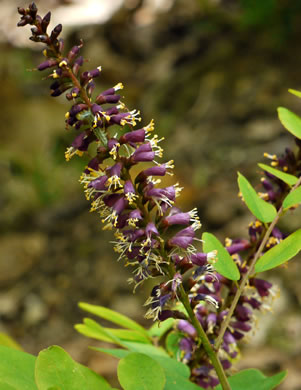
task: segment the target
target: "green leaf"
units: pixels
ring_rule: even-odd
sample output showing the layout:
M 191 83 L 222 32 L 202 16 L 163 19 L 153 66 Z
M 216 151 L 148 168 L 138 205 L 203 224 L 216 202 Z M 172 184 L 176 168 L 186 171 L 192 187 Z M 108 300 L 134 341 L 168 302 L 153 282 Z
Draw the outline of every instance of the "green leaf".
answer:
M 23 351 L 23 348 L 14 340 L 8 335 L 4 333 L 0 332 L 0 345 L 6 346 L 20 351 Z
M 164 370 L 166 378 L 166 383 L 164 389 L 165 390 L 202 390 L 202 388 L 193 383 L 189 381 L 190 374 L 190 370 L 188 366 L 176 360 L 169 357 L 151 356 L 154 360 L 156 360 Z
M 197 385 L 180 375 L 176 372 L 167 371 L 166 374 L 166 384 L 164 388 L 164 390 L 205 390 L 201 387 Z
M 38 390 L 38 389 L 35 383 L 34 376 L 35 363 L 36 357 L 27 353 L 20 351 L 4 346 L 0 346 L 0 382 L 3 388 L 4 384 L 8 386 L 4 389 L 10 390 L 10 388 L 18 390 Z
M 181 333 L 174 331 L 173 331 L 168 334 L 168 335 L 165 342 L 166 348 L 170 355 L 175 358 L 178 358 L 180 353 L 179 343 L 183 336 Z
M 148 350 L 150 351 L 141 352 L 155 360 L 161 365 L 164 370 L 168 370 L 172 372 L 177 372 L 181 376 L 187 379 L 190 377 L 190 370 L 188 366 L 170 357 L 154 354 L 152 350 Z M 106 348 L 92 347 L 92 349 L 101 352 L 106 353 L 119 359 L 121 359 L 125 357 L 132 352 L 126 350 L 115 348 L 110 349 Z
M 169 357 L 165 350 L 164 349 L 160 347 L 156 347 L 151 345 L 131 342 L 125 342 L 127 350 L 120 349 L 116 348 L 108 348 L 90 347 L 91 349 L 110 354 L 116 357 L 116 358 L 120 358 L 125 357 L 128 353 L 132 352 L 136 352 L 143 353 L 149 356 L 154 357 L 158 356 L 163 357 Z
M 121 340 L 138 342 L 151 344 L 150 339 L 145 337 L 144 335 L 139 332 L 127 329 L 123 329 L 107 328 L 102 326 L 95 321 L 86 317 L 83 321 L 85 325 L 93 331 L 93 338 L 104 341 L 111 342 L 112 338 L 112 335 L 116 337 Z
M 88 368 L 74 361 L 61 347 L 56 346 L 52 346 L 40 352 L 36 360 L 35 373 L 36 382 L 38 386 L 39 390 L 47 390 L 51 389 L 66 390 L 110 390 L 112 389 L 106 380 Z
M 133 352 L 128 355 L 120 360 L 117 370 L 118 378 L 121 385 L 125 390 L 163 390 L 166 380 L 163 368 L 156 361 L 145 354 Z
M 109 332 L 122 340 L 127 341 L 132 341 L 144 343 L 149 344 L 151 343 L 149 339 L 144 337 L 145 336 L 140 333 L 139 333 L 136 331 L 134 331 L 126 329 L 121 329 L 107 328 L 103 328 L 107 331 L 111 331 Z
M 193 383 L 189 381 L 190 374 L 190 370 L 188 366 L 176 360 L 169 357 L 168 358 L 159 356 L 153 357 L 160 365 L 164 370 L 166 378 L 166 383 L 164 389 L 165 390 L 202 390 L 202 388 Z
M 107 348 L 93 347 L 89 347 L 89 348 L 98 352 L 106 353 L 106 354 L 110 355 L 119 359 L 121 359 L 128 355 L 131 352 L 128 350 L 116 348 Z
M 160 347 L 156 347 L 152 345 L 139 343 L 135 342 L 130 342 L 124 341 L 123 344 L 128 349 L 133 352 L 137 352 L 144 353 L 148 355 L 154 355 L 159 356 L 168 357 L 167 353 L 164 349 Z
M 283 181 L 287 184 L 291 186 L 292 186 L 297 183 L 298 178 L 293 175 L 283 172 L 270 166 L 265 164 L 259 163 L 259 167 L 261 168 L 265 171 L 270 173 L 276 177 Z
M 214 267 L 217 271 L 219 273 L 225 277 L 231 280 L 239 280 L 240 274 L 238 269 L 234 261 L 228 252 L 221 243 L 213 234 L 205 232 L 202 236 L 202 240 L 204 241 L 203 246 L 203 250 L 207 253 L 217 249 L 217 260 L 215 264 L 214 262 Z
M 245 202 L 250 211 L 256 216 L 256 218 L 263 222 L 267 223 L 273 221 L 277 214 L 277 212 L 275 208 L 272 204 L 268 203 L 259 197 L 255 190 L 244 176 L 238 172 L 238 184 L 241 192 L 243 196 Z
M 7 384 L 8 383 L 0 382 L 0 390 L 17 390 L 16 387 L 13 387 Z
M 300 202 L 301 204 L 301 187 L 299 187 L 289 193 L 286 197 L 283 202 L 283 208 L 286 209 L 299 204 Z
M 159 339 L 172 327 L 175 322 L 175 319 L 171 318 L 169 318 L 162 322 L 156 322 L 148 331 L 148 333 L 151 338 L 155 337 Z
M 90 319 L 84 319 L 85 324 L 76 324 L 74 327 L 77 331 L 87 337 L 93 338 L 99 340 L 112 343 L 121 346 L 125 346 L 121 340 L 116 336 L 112 334 L 108 328 L 105 328 L 101 326 L 101 325 Z
M 145 351 L 145 354 L 157 361 L 161 366 L 164 370 L 166 377 L 166 382 L 164 390 L 202 390 L 202 388 L 196 385 L 189 381 L 190 373 L 188 366 L 173 359 L 169 357 L 165 357 L 158 355 L 152 354 L 152 351 Z M 93 349 L 102 352 L 110 354 L 110 355 L 120 359 L 128 355 L 130 352 L 125 350 L 119 349 L 91 348 Z
M 260 257 L 255 266 L 255 272 L 262 272 L 276 267 L 284 263 L 294 257 L 301 249 L 301 228 L 286 238 L 278 244 L 266 252 Z
M 300 139 L 301 139 L 301 118 L 297 115 L 289 110 L 283 107 L 279 107 L 278 109 L 278 113 L 279 119 L 283 126 L 290 132 L 295 136 Z
M 184 378 L 189 379 L 190 375 L 190 370 L 188 366 L 170 357 L 154 356 L 150 356 L 157 361 L 166 372 L 169 371 L 171 374 L 176 373 Z
M 135 330 L 143 334 L 148 338 L 148 334 L 146 330 L 140 325 L 136 322 L 124 315 L 110 309 L 101 306 L 93 305 L 86 303 L 80 302 L 79 307 L 83 310 L 100 317 L 104 319 L 112 322 L 125 328 Z
M 287 90 L 292 94 L 300 98 L 301 98 L 301 92 L 297 90 L 291 89 Z
M 271 377 L 267 377 L 257 369 L 247 369 L 241 371 L 234 375 L 228 378 L 232 390 L 270 390 L 274 389 L 282 382 L 285 377 L 287 373 L 284 371 L 277 374 Z M 217 390 L 223 390 L 220 384 L 214 389 Z

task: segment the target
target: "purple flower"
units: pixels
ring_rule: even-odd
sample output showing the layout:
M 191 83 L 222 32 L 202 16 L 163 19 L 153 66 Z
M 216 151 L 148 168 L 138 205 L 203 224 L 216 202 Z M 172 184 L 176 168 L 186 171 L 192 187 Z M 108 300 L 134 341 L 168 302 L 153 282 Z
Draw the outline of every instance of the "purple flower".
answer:
M 98 67 L 97 68 L 92 70 L 87 73 L 87 77 L 90 78 L 94 78 L 99 76 L 101 71 L 101 67 L 100 66 Z
M 187 249 L 188 246 L 192 244 L 193 241 L 195 236 L 195 232 L 193 228 L 190 226 L 180 231 L 169 240 L 168 243 L 171 246 L 177 246 L 182 248 Z
M 89 183 L 88 187 L 93 187 L 95 190 L 100 191 L 106 190 L 106 183 L 108 179 L 108 176 L 106 175 L 104 175 L 94 180 Z
M 178 323 L 178 328 L 181 332 L 185 333 L 191 337 L 193 337 L 193 338 L 197 336 L 197 334 L 196 330 L 188 321 L 184 320 L 180 320 Z
M 137 148 L 131 157 L 132 162 L 136 163 L 139 162 L 144 162 L 153 161 L 155 157 L 155 153 L 152 149 L 151 145 L 149 142 L 145 144 L 143 144 Z
M 145 138 L 145 130 L 143 129 L 138 129 L 140 130 L 135 130 L 127 133 L 121 136 L 119 142 L 122 143 L 131 143 L 144 142 Z
M 251 280 L 250 278 L 250 285 L 254 286 L 257 290 L 260 296 L 263 297 L 267 296 L 270 294 L 270 290 L 272 286 L 273 285 L 269 282 L 265 280 L 256 278 L 252 278 Z
M 226 248 L 230 255 L 237 253 L 241 251 L 245 250 L 250 247 L 250 244 L 248 240 L 238 240 L 232 243 L 234 244 L 231 245 L 226 247 Z
M 40 71 L 44 70 L 46 69 L 57 65 L 57 60 L 53 59 L 49 59 L 45 61 L 39 65 L 38 65 L 37 69 Z

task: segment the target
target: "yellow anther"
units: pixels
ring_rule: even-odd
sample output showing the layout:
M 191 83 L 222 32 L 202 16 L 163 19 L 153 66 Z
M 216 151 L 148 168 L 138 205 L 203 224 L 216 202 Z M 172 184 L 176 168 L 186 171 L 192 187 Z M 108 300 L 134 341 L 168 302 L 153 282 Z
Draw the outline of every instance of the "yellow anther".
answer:
M 264 155 L 264 157 L 274 160 L 277 160 L 277 155 L 275 154 L 271 155 L 271 154 L 265 152 Z
M 119 83 L 113 87 L 115 91 L 119 90 L 124 88 L 123 84 L 121 82 Z
M 67 66 L 67 64 L 66 60 L 62 60 L 59 64 L 59 67 Z
M 53 70 L 52 77 L 55 79 L 61 77 L 57 74 L 56 70 Z
M 227 237 L 225 240 L 225 246 L 228 247 L 232 244 L 232 240 L 231 239 Z

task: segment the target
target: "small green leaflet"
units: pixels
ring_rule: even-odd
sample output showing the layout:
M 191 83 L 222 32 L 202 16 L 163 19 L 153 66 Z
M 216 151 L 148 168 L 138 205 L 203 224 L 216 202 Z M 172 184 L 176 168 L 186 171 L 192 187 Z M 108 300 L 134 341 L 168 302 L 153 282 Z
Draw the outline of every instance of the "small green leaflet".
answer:
M 98 139 L 102 142 L 104 146 L 107 146 L 108 142 L 108 140 L 106 134 L 103 130 L 98 127 L 94 128 L 93 129 L 94 133 Z
M 163 368 L 153 359 L 145 354 L 133 352 L 128 355 L 120 360 L 117 370 L 118 378 L 120 383 L 124 390 L 163 390 L 166 380 L 165 374 Z
M 83 319 L 84 324 L 79 324 L 75 325 L 75 329 L 86 336 L 89 337 L 108 342 L 115 342 L 112 339 L 112 335 L 119 338 L 121 340 L 132 341 L 144 343 L 149 343 L 150 345 L 150 340 L 140 333 L 136 331 L 127 329 L 123 329 L 107 328 L 102 326 L 95 321 L 88 318 Z
M 284 379 L 287 373 L 285 370 L 275 375 L 270 377 L 266 377 L 263 373 L 256 369 L 247 369 L 241 371 L 234 375 L 228 378 L 230 385 L 232 390 L 272 390 L 276 388 Z M 223 390 L 220 384 L 214 389 L 217 390 Z
M 125 328 L 135 330 L 143 334 L 148 338 L 149 338 L 147 331 L 139 324 L 128 317 L 124 315 L 112 310 L 105 307 L 90 304 L 86 303 L 80 302 L 79 307 L 83 310 L 100 317 L 104 319 L 112 322 Z
M 286 197 L 283 202 L 283 208 L 286 209 L 287 209 L 295 205 L 299 205 L 297 204 L 301 203 L 301 187 L 299 187 L 289 193 Z
M 157 347 L 153 345 L 147 344 L 143 344 L 141 343 L 124 341 L 123 344 L 124 347 L 133 352 L 146 353 L 144 354 L 150 355 L 154 355 L 159 356 L 168 357 L 168 355 L 166 351 L 161 347 Z
M 35 383 L 34 374 L 35 365 L 36 357 L 27 353 L 8 347 L 4 346 L 0 346 L 0 358 L 1 362 L 0 367 L 0 383 L 2 387 L 8 390 L 12 389 L 21 390 L 39 390 Z M 2 386 L 7 385 L 7 388 Z
M 190 375 L 190 371 L 188 366 L 170 357 L 166 356 L 162 356 L 157 354 L 153 354 L 152 350 L 147 351 L 141 350 L 141 354 L 146 355 L 156 361 L 163 368 L 166 378 L 166 382 L 164 386 L 164 390 L 203 390 L 203 388 L 196 385 L 189 380 Z M 94 349 L 111 355 L 120 359 L 132 353 L 126 350 L 116 349 L 93 348 Z M 135 375 L 139 375 L 139 373 L 135 373 Z
M 119 359 L 121 359 L 128 355 L 130 352 L 131 351 L 123 349 L 115 348 L 107 348 L 93 347 L 89 347 L 90 349 L 110 355 Z
M 180 333 L 175 331 L 171 331 L 167 336 L 165 341 L 166 349 L 171 356 L 176 359 L 179 357 L 181 352 L 179 344 L 180 341 L 183 337 L 184 336 Z
M 263 169 L 265 171 L 270 173 L 276 177 L 283 181 L 287 184 L 291 186 L 292 186 L 297 183 L 298 178 L 293 175 L 285 173 L 268 165 L 260 163 L 259 162 L 259 167 Z
M 150 349 L 150 351 L 140 352 L 150 357 L 158 362 L 162 367 L 166 371 L 170 371 L 171 373 L 176 372 L 184 378 L 189 379 L 190 375 L 190 370 L 188 366 L 168 356 L 163 356 L 155 354 L 154 355 Z M 123 358 L 132 352 L 126 350 L 115 348 L 113 349 L 101 348 L 96 347 L 91 349 L 105 353 L 106 353 L 119 359 Z M 132 351 L 133 353 L 137 351 Z
M 283 126 L 290 132 L 295 136 L 300 139 L 301 139 L 301 118 L 297 115 L 289 110 L 283 107 L 279 107 L 278 109 L 278 113 L 279 119 Z
M 301 98 L 301 92 L 297 90 L 293 89 L 289 89 L 288 91 L 292 94 L 300 98 Z
M 86 367 L 76 362 L 60 347 L 56 346 L 52 346 L 40 352 L 37 358 L 35 368 L 35 379 L 38 386 L 39 390 L 48 390 L 52 388 L 62 390 L 73 390 L 94 389 L 111 390 L 112 388 L 105 379 Z
M 301 249 L 301 228 L 286 238 L 277 245 L 272 248 L 265 253 L 260 257 L 255 266 L 255 272 L 262 272 L 276 267 L 284 263 L 294 257 Z
M 228 252 L 221 243 L 213 234 L 205 232 L 202 236 L 202 240 L 204 241 L 203 245 L 203 249 L 206 254 L 214 250 L 217 250 L 217 256 L 218 260 L 216 262 L 213 266 L 217 271 L 219 273 L 225 277 L 231 280 L 239 280 L 240 274 L 238 269 L 234 261 Z
M 271 204 L 265 201 L 259 197 L 255 190 L 244 176 L 238 172 L 238 184 L 243 197 L 246 204 L 249 209 L 252 213 L 258 219 L 262 222 L 266 222 L 267 223 L 273 221 L 277 214 L 275 207 Z

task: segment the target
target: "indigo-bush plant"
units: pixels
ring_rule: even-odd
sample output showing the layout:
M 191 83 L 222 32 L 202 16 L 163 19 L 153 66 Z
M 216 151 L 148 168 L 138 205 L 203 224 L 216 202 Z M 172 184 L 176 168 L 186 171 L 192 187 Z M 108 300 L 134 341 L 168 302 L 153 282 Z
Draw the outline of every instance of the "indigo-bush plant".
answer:
M 95 93 L 95 80 L 101 73 L 101 67 L 83 71 L 85 60 L 79 53 L 83 43 L 66 50 L 61 38 L 62 24 L 57 25 L 49 34 L 50 11 L 44 17 L 38 16 L 36 4 L 32 3 L 27 9 L 19 8 L 20 19 L 18 26 L 31 25 L 31 41 L 45 43 L 44 55 L 46 59 L 37 66 L 37 70 L 49 72 L 46 77 L 51 79 L 51 96 L 65 95 L 71 105 L 65 116 L 66 128 L 75 132 L 75 138 L 64 154 L 67 161 L 78 156 L 91 156 L 80 178 L 87 200 L 91 202 L 91 210 L 99 214 L 104 229 L 112 230 L 114 235 L 113 245 L 119 260 L 132 267 L 133 275 L 130 280 L 136 290 L 147 279 L 153 279 L 154 286 L 146 302 L 146 316 L 156 322 L 149 330 L 125 316 L 103 307 L 80 302 L 81 309 L 110 321 L 122 328 L 105 328 L 92 319 L 87 318 L 75 328 L 85 336 L 113 343 L 116 349 L 94 348 L 119 359 L 118 378 L 123 390 L 138 390 L 249 389 L 267 390 L 275 388 L 285 377 L 285 371 L 268 378 L 256 369 L 245 370 L 231 376 L 231 368 L 239 357 L 239 344 L 254 328 L 256 313 L 267 310 L 278 293 L 277 287 L 257 275 L 287 262 L 301 250 L 301 229 L 289 234 L 281 231 L 277 225 L 280 218 L 289 210 L 294 210 L 301 202 L 301 118 L 284 108 L 279 108 L 279 117 L 284 127 L 295 136 L 296 150 L 286 149 L 281 156 L 265 154 L 272 164 L 258 164 L 262 170 L 261 192 L 257 193 L 242 173 L 237 174 L 240 196 L 253 215 L 250 221 L 248 238 L 227 238 L 224 246 L 213 234 L 205 232 L 200 238 L 197 233 L 201 226 L 197 210 L 183 211 L 177 205 L 176 200 L 182 189 L 177 183 L 166 187 L 160 186 L 160 177 L 172 175 L 173 161 L 163 162 L 163 139 L 154 134 L 154 120 L 146 125 L 137 126 L 141 120 L 139 111 L 128 109 L 118 93 L 123 87 L 122 83 L 99 93 Z M 75 362 L 60 347 L 54 346 L 42 351 L 37 358 L 3 345 L 0 349 L 0 389 L 71 389 L 113 389 L 105 379 Z M 301 92 L 290 90 L 300 98 Z

